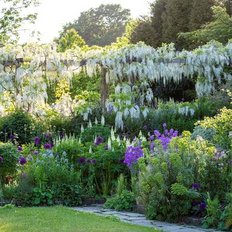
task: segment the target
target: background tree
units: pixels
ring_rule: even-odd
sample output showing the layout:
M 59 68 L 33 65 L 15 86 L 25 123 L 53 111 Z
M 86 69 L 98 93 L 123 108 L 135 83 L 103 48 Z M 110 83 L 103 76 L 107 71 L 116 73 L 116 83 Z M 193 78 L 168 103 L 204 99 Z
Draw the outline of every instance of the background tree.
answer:
M 117 37 L 121 37 L 124 33 L 126 24 L 130 17 L 130 10 L 126 9 L 123 9 L 120 5 L 116 4 L 109 4 L 105 5 L 101 4 L 98 8 L 92 8 L 87 11 L 81 13 L 80 17 L 75 21 L 64 26 L 64 31 L 68 30 L 68 29 L 72 28 L 76 29 L 79 34 L 86 42 L 90 46 L 95 45 L 102 46 L 109 45 L 114 42 L 115 42 Z
M 191 32 L 183 33 L 179 35 L 187 41 L 191 43 L 194 43 L 195 47 L 206 43 L 212 40 L 215 40 L 225 44 L 229 41 L 228 40 L 232 38 L 232 17 L 229 16 L 226 10 L 226 8 L 223 8 L 219 6 L 215 6 L 214 8 L 213 6 L 213 21 L 207 24 L 202 28 L 198 30 Z
M 178 39 L 178 34 L 181 32 L 185 32 L 189 31 L 189 25 L 190 17 L 192 6 L 192 0 L 167 0 L 166 5 L 166 10 L 164 14 L 163 15 L 162 38 L 163 42 L 170 43 L 175 43 L 176 47 L 179 49 L 183 47 L 183 41 L 180 39 Z
M 189 27 L 189 31 L 197 30 L 198 29 L 203 25 L 211 21 L 213 13 L 211 8 L 215 5 L 215 0 L 193 0 L 193 3 L 190 16 Z
M 1 0 L 0 13 L 0 43 L 2 44 L 14 36 L 18 37 L 18 30 L 24 22 L 34 22 L 36 18 L 36 14 L 34 13 L 26 13 L 25 10 L 31 6 L 37 6 L 39 2 L 37 1 L 39 0 Z
M 58 50 L 59 52 L 63 52 L 69 49 L 73 49 L 77 47 L 82 47 L 86 45 L 85 41 L 83 39 L 80 35 L 78 35 L 77 31 L 74 29 L 68 29 L 64 34 L 58 41 Z

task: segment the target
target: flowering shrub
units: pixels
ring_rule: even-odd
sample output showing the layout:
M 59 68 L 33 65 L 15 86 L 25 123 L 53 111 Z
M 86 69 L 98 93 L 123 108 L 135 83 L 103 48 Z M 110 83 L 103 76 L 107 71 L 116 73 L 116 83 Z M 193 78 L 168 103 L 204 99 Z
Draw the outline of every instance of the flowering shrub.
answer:
M 147 157 L 139 160 L 139 170 L 140 170 L 138 186 L 138 201 L 145 205 L 147 216 L 154 219 L 163 219 L 171 221 L 180 220 L 180 218 L 189 214 L 193 209 L 196 213 L 200 214 L 204 213 L 206 206 L 203 192 L 208 191 L 212 193 L 216 190 L 222 189 L 226 190 L 225 174 L 222 178 L 221 176 L 223 169 L 219 172 L 209 173 L 211 162 L 215 154 L 215 147 L 214 147 L 203 140 L 191 140 L 190 133 L 185 133 L 185 131 L 181 137 L 177 137 L 172 139 L 169 145 L 169 149 L 165 150 L 161 149 L 156 151 L 155 156 Z M 215 179 L 219 180 L 215 183 Z
M 124 163 L 130 168 L 134 167 L 132 166 L 136 164 L 137 164 L 137 163 L 139 159 L 140 158 L 144 156 L 142 148 L 140 146 L 132 147 L 134 146 L 129 146 L 126 151 L 125 154 L 125 158 L 123 162 Z

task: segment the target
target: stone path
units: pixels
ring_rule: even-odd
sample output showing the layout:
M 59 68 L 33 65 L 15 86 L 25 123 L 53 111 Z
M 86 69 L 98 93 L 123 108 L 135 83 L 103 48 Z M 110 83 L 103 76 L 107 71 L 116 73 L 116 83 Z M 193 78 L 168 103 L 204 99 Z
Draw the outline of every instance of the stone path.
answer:
M 148 227 L 152 227 L 163 230 L 165 232 L 214 232 L 217 230 L 207 229 L 202 229 L 194 226 L 184 225 L 173 224 L 169 223 L 151 220 L 147 220 L 143 214 L 136 213 L 130 212 L 119 212 L 114 210 L 106 209 L 99 205 L 93 205 L 95 206 L 85 207 L 74 207 L 73 209 L 81 212 L 85 212 L 92 213 L 102 216 L 114 216 L 120 219 L 121 221 L 129 223 Z

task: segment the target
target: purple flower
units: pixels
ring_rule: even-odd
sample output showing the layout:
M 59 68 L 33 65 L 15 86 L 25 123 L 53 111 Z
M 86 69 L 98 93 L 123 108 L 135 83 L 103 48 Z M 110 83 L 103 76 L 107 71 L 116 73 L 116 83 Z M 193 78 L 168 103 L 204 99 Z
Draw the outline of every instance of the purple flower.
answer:
M 154 142 L 151 142 L 150 145 L 150 152 L 153 153 L 154 153 L 154 150 L 155 146 Z
M 143 157 L 144 156 L 142 148 L 139 146 L 135 147 L 131 146 L 129 146 L 126 151 L 125 155 L 124 164 L 125 164 L 130 168 L 135 164 L 138 162 L 139 158 Z
M 18 146 L 18 151 L 22 151 L 23 150 L 21 146 Z
M 150 136 L 150 141 L 153 141 L 155 138 L 155 136 L 153 135 Z
M 19 162 L 21 165 L 25 165 L 27 162 L 26 158 L 22 156 L 19 158 Z
M 44 145 L 44 149 L 48 150 L 52 148 L 52 144 L 48 143 L 47 143 L 45 144 Z
M 167 125 L 166 123 L 163 123 L 163 128 L 166 129 Z
M 86 160 L 86 158 L 84 157 L 80 157 L 77 162 L 80 164 L 85 164 Z
M 9 139 L 13 141 L 15 139 L 15 135 L 14 134 L 10 134 L 9 138 L 11 138 Z
M 39 146 L 41 142 L 41 141 L 40 137 L 37 136 L 34 138 L 34 142 L 35 146 Z
M 199 206 L 200 207 L 200 211 L 204 211 L 205 210 L 207 206 L 205 202 L 201 202 Z
M 97 137 L 94 144 L 98 146 L 99 145 L 103 143 L 104 142 L 104 138 L 99 136 L 100 137 Z
M 36 149 L 33 153 L 34 155 L 38 155 L 39 153 Z
M 46 139 L 50 139 L 52 136 L 53 135 L 49 132 L 48 131 L 45 135 L 45 136 Z
M 92 164 L 96 164 L 96 160 L 94 159 L 92 159 L 91 162 Z
M 4 159 L 2 158 L 4 157 L 0 156 L 0 163 L 2 163 Z
M 198 183 L 193 183 L 191 187 L 193 188 L 191 189 L 198 190 L 200 189 L 200 184 Z
M 198 206 L 200 203 L 201 202 L 193 201 L 192 204 L 193 208 L 194 206 Z

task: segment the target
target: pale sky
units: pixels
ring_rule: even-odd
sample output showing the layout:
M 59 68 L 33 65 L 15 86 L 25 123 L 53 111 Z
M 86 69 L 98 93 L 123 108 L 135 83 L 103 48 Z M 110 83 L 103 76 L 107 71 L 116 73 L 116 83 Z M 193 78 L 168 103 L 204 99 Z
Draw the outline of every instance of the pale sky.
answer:
M 63 25 L 74 20 L 78 19 L 81 12 L 93 8 L 97 7 L 101 4 L 121 4 L 122 8 L 127 8 L 131 10 L 132 17 L 135 18 L 140 16 L 149 14 L 149 3 L 152 0 L 40 0 L 41 3 L 39 7 L 37 7 L 35 11 L 39 14 L 36 23 L 33 25 L 27 26 L 26 24 L 24 27 L 25 31 L 20 31 L 21 42 L 26 42 L 30 36 L 32 31 L 38 31 L 41 33 L 40 37 L 42 42 L 50 42 L 56 37 L 58 37 L 59 31 L 61 31 Z

